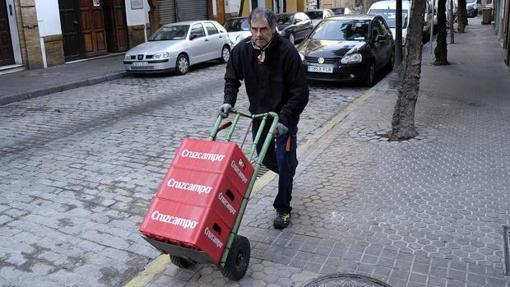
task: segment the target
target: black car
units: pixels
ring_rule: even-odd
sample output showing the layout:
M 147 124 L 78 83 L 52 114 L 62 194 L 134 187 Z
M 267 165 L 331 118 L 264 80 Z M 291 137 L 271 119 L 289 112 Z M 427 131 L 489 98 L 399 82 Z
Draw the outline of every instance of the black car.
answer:
M 280 14 L 276 15 L 277 19 L 277 27 L 280 35 L 290 40 L 291 43 L 295 43 L 303 40 L 313 29 L 312 21 L 310 19 L 305 13 L 301 12 L 296 12 L 292 13 L 288 13 Z
M 339 82 L 344 81 L 361 81 L 369 86 L 373 85 L 376 71 L 386 66 L 392 67 L 394 60 L 394 43 L 391 32 L 383 18 L 375 15 L 358 15 L 354 16 L 335 16 L 323 20 L 305 40 L 298 47 L 306 72 L 308 80 L 331 81 Z

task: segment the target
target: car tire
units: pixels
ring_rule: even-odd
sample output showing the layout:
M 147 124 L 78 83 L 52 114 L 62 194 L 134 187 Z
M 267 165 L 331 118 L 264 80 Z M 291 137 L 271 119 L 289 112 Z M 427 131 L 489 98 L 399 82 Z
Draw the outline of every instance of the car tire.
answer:
M 289 41 L 293 44 L 295 44 L 295 37 L 293 33 L 292 33 L 290 34 L 289 35 Z
M 230 57 L 230 49 L 228 45 L 224 45 L 221 51 L 220 62 L 223 63 L 229 62 L 228 61 Z
M 190 65 L 188 57 L 184 54 L 180 54 L 177 58 L 176 62 L 176 66 L 175 70 L 177 75 L 183 75 L 187 73 L 189 71 Z
M 392 52 L 390 58 L 388 62 L 387 67 L 388 71 L 392 71 L 395 63 L 395 50 L 393 47 Z
M 375 65 L 373 61 L 371 61 L 367 71 L 367 75 L 365 79 L 364 80 L 364 85 L 368 87 L 372 87 L 374 85 L 375 79 Z

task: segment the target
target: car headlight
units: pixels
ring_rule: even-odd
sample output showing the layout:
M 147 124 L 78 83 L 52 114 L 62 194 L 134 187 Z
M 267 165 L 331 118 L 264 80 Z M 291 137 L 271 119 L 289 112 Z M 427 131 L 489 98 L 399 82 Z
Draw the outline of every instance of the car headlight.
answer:
M 125 60 L 130 60 L 131 59 L 131 55 L 125 54 Z
M 348 55 L 344 56 L 341 60 L 341 63 L 344 64 L 361 63 L 362 61 L 362 55 L 359 53 L 356 53 Z
M 155 59 L 163 59 L 168 58 L 170 57 L 170 53 L 168 52 L 164 52 L 162 53 L 154 54 L 153 57 Z

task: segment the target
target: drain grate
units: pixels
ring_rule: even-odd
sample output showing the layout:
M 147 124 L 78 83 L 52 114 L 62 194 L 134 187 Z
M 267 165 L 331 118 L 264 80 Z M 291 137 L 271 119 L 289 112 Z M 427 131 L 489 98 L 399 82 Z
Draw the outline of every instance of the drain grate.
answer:
M 505 254 L 505 260 L 506 272 L 506 276 L 510 276 L 510 226 L 504 226 L 504 234 Z

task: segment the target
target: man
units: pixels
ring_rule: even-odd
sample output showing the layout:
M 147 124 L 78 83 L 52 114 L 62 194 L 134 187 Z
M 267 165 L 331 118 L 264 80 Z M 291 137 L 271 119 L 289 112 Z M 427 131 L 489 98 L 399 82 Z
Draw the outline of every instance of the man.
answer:
M 224 104 L 220 108 L 220 114 L 226 118 L 236 102 L 240 81 L 244 81 L 250 104 L 249 111 L 254 114 L 269 112 L 276 112 L 279 116 L 275 145 L 271 145 L 263 162 L 266 167 L 279 174 L 279 180 L 278 193 L 273 203 L 276 213 L 273 226 L 277 229 L 283 229 L 289 225 L 291 208 L 290 204 L 293 184 L 293 179 L 298 162 L 296 155 L 296 136 L 299 117 L 308 102 L 309 92 L 300 55 L 292 44 L 276 32 L 276 17 L 274 13 L 268 10 L 257 8 L 251 12 L 249 19 L 252 36 L 242 41 L 233 48 L 231 56 L 227 64 L 225 76 Z M 252 134 L 254 138 L 261 121 L 254 121 Z M 260 153 L 264 141 L 260 141 L 256 151 Z M 267 134 L 270 125 L 266 125 L 264 134 Z

